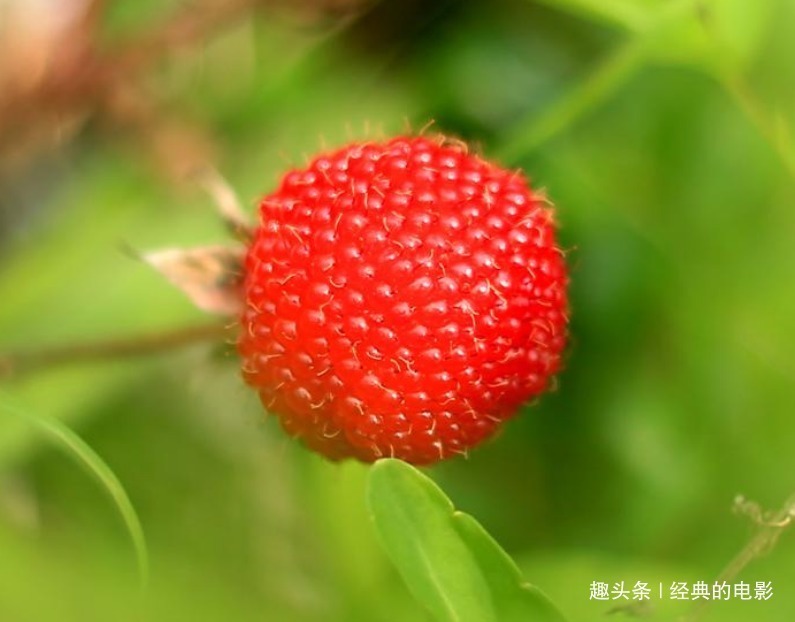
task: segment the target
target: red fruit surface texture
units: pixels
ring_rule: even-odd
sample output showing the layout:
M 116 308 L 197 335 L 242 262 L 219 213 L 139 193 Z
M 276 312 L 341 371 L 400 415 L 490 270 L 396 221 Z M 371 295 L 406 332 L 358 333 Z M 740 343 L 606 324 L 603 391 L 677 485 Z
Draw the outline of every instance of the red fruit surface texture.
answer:
M 422 465 L 464 453 L 487 438 L 526 401 L 543 392 L 560 366 L 567 325 L 567 275 L 563 255 L 556 243 L 552 208 L 544 197 L 534 192 L 520 173 L 498 167 L 441 138 L 403 137 L 380 143 L 356 143 L 314 159 L 305 169 L 287 172 L 277 191 L 261 200 L 259 224 L 245 260 L 245 301 L 239 345 L 245 381 L 258 391 L 267 410 L 277 416 L 288 433 L 329 458 L 371 460 L 391 456 Z

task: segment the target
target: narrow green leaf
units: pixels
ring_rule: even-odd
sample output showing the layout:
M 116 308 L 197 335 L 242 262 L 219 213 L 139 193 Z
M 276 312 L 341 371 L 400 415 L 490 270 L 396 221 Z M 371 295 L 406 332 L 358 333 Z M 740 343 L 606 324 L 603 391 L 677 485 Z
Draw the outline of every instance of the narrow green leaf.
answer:
M 372 467 L 368 484 L 368 502 L 380 541 L 414 596 L 421 602 L 442 622 L 560 622 L 564 619 L 540 591 L 523 583 L 520 573 L 509 557 L 472 517 L 455 511 L 452 503 L 435 483 L 416 469 L 398 460 L 386 459 L 378 462 Z
M 542 144 L 568 129 L 582 117 L 601 104 L 620 89 L 643 64 L 646 59 L 645 41 L 639 39 L 632 39 L 623 45 L 595 69 L 593 73 L 575 87 L 559 101 L 551 105 L 547 111 L 518 122 L 501 141 L 495 155 L 508 162 L 512 162 L 532 152 Z
M 148 581 L 148 551 L 144 534 L 140 521 L 133 505 L 120 481 L 108 465 L 87 443 L 60 421 L 28 412 L 12 404 L 6 394 L 0 392 L 0 410 L 15 416 L 29 424 L 83 467 L 91 474 L 110 497 L 124 524 L 134 549 L 141 585 L 145 586 Z

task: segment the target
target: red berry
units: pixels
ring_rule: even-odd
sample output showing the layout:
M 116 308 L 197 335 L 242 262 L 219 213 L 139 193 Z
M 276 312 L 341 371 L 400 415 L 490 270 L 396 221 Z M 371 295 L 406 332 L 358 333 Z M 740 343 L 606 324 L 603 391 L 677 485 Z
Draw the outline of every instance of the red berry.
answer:
M 356 143 L 314 159 L 307 168 L 286 173 L 278 190 L 261 201 L 261 220 L 245 259 L 245 303 L 239 347 L 246 381 L 258 391 L 267 410 L 277 415 L 286 431 L 331 459 L 354 457 L 368 462 L 389 455 L 415 463 L 429 463 L 465 452 L 488 437 L 527 400 L 543 392 L 560 365 L 567 324 L 566 267 L 555 240 L 552 210 L 543 197 L 533 192 L 521 174 L 500 168 L 442 139 L 403 136 L 384 143 Z

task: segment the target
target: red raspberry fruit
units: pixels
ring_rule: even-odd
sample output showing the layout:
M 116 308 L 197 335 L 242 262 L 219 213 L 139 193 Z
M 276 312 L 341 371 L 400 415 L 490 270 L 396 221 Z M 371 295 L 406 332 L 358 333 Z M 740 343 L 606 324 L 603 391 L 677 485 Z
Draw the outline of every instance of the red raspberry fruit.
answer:
M 245 259 L 245 302 L 239 346 L 245 380 L 258 391 L 267 410 L 277 415 L 286 431 L 330 459 L 352 457 L 369 462 L 386 455 L 425 465 L 464 452 L 486 438 L 525 401 L 541 393 L 560 366 L 567 321 L 567 275 L 561 251 L 556 247 L 552 210 L 544 198 L 531 190 L 520 173 L 504 170 L 443 139 L 400 137 L 384 143 L 356 143 L 314 159 L 305 169 L 288 172 L 277 191 L 261 200 L 261 220 Z

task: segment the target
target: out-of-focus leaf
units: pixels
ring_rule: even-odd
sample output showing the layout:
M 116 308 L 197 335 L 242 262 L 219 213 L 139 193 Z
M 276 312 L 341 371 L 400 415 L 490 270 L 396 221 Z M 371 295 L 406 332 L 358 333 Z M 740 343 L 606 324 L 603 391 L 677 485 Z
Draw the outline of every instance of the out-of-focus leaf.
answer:
M 761 0 L 753 2 L 742 0 L 705 0 L 698 2 L 683 0 L 671 5 L 670 9 L 660 14 L 653 30 L 649 35 L 651 42 L 651 54 L 655 59 L 668 63 L 683 63 L 702 67 L 712 71 L 716 70 L 733 72 L 744 69 L 754 58 L 764 39 L 764 34 L 772 12 L 773 0 Z
M 563 618 L 540 591 L 522 582 L 520 573 L 508 556 L 473 518 L 455 511 L 451 502 L 434 482 L 406 463 L 391 458 L 376 463 L 370 473 L 368 501 L 381 542 L 411 591 L 440 621 L 461 622 L 518 621 L 535 622 L 560 622 Z
M 678 2 L 656 20 L 652 29 L 646 36 L 649 59 L 664 64 L 703 66 L 707 64 L 711 65 L 716 45 L 703 19 L 704 15 L 698 5 L 693 2 Z
M 496 153 L 502 160 L 513 161 L 523 157 L 568 128 L 588 112 L 594 109 L 606 99 L 620 89 L 642 64 L 646 57 L 645 47 L 641 41 L 630 41 L 610 56 L 589 76 L 575 87 L 560 101 L 553 104 L 545 114 L 533 116 L 516 124 L 503 139 Z
M 758 0 L 751 2 L 744 0 L 711 0 L 707 5 L 705 17 L 709 28 L 713 29 L 723 56 L 741 68 L 753 60 L 764 40 L 765 32 L 774 8 L 774 0 Z

